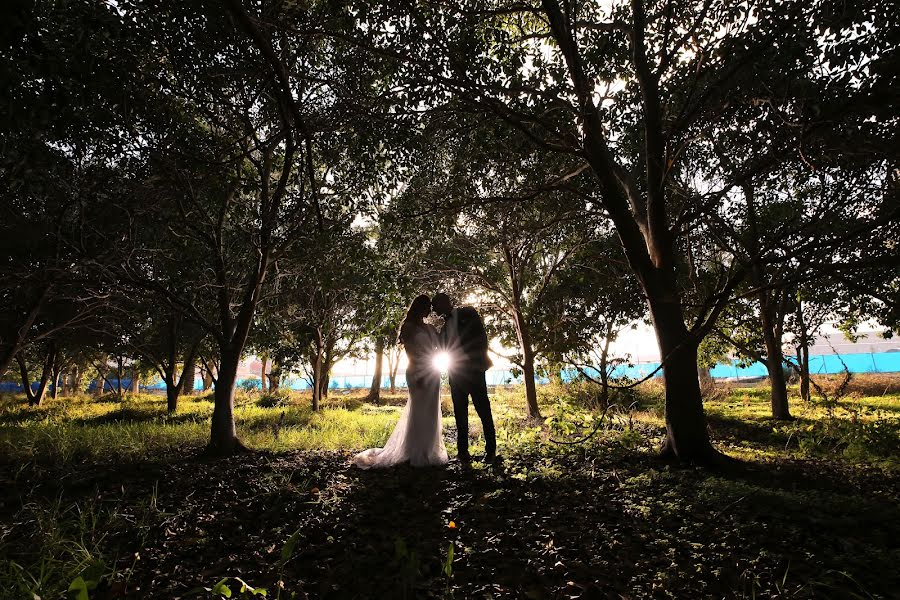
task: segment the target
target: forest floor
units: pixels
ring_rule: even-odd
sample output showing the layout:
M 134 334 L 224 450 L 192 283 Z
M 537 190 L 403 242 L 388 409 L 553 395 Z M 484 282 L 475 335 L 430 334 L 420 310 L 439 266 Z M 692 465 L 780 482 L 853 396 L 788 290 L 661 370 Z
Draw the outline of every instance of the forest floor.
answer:
M 19 598 L 80 598 L 236 598 L 263 592 L 270 598 L 857 598 L 897 598 L 900 587 L 900 381 L 870 377 L 852 382 L 849 395 L 806 403 L 794 399 L 795 422 L 777 423 L 766 417 L 767 388 L 722 386 L 710 391 L 706 406 L 716 446 L 742 461 L 740 468 L 726 474 L 662 463 L 653 456 L 662 434 L 659 391 L 648 385 L 604 413 L 586 407 L 595 392 L 588 386 L 545 386 L 541 391 L 542 422 L 525 421 L 518 389 L 497 390 L 493 396 L 502 459 L 493 465 L 451 463 L 448 467 L 365 472 L 349 467 L 351 452 L 385 441 L 403 396 L 388 397 L 388 406 L 372 407 L 353 395 L 335 397 L 320 415 L 311 415 L 301 396 L 246 396 L 238 410 L 239 432 L 255 451 L 222 461 L 198 457 L 208 426 L 208 400 L 186 400 L 175 416 L 164 416 L 164 398 L 143 396 L 124 400 L 79 398 L 57 400 L 39 408 L 26 408 L 13 396 L 0 403 L 0 597 Z M 445 435 L 453 440 L 452 417 L 445 418 Z

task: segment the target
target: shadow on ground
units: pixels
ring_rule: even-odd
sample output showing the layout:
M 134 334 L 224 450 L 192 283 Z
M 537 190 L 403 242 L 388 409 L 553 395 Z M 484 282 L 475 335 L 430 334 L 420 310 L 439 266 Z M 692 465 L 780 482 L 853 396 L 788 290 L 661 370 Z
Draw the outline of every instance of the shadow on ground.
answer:
M 560 453 L 519 454 L 490 469 L 452 464 L 446 469 L 397 469 L 368 473 L 349 468 L 347 453 L 252 454 L 219 461 L 190 459 L 125 468 L 108 465 L 62 474 L 50 471 L 18 474 L 32 483 L 28 488 L 4 480 L 3 515 L 6 528 L 5 550 L 20 564 L 33 564 L 31 532 L 16 506 L 60 498 L 69 503 L 98 498 L 132 515 L 136 506 L 152 506 L 150 521 L 139 537 L 135 528 L 113 532 L 103 540 L 121 573 L 135 564 L 127 584 L 123 577 L 106 580 L 90 598 L 151 597 L 209 597 L 206 589 L 225 577 L 239 577 L 251 585 L 284 590 L 281 597 L 336 598 L 500 597 L 517 598 L 770 597 L 891 597 L 900 585 L 900 514 L 897 477 L 874 469 L 853 469 L 809 461 L 752 464 L 727 477 L 689 468 L 672 468 L 614 445 L 597 445 Z

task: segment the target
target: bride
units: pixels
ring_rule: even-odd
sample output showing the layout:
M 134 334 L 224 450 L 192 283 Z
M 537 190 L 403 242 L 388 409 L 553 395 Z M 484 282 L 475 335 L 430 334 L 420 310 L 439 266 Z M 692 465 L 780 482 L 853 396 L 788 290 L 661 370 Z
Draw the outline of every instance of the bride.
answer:
M 440 374 L 433 362 L 439 343 L 437 329 L 423 321 L 431 313 L 431 300 L 426 294 L 415 297 L 409 308 L 400 330 L 399 341 L 404 346 L 408 359 L 406 375 L 409 392 L 409 399 L 401 414 L 400 418 L 384 448 L 372 448 L 358 454 L 353 458 L 353 465 L 363 469 L 388 467 L 408 461 L 412 466 L 443 465 L 448 462 L 448 455 L 443 442 L 440 403 Z

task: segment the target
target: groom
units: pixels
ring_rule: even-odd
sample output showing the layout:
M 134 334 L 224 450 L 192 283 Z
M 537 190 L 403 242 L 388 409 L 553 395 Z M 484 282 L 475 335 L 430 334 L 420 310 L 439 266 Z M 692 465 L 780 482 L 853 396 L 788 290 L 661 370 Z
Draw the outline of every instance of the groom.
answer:
M 488 339 L 483 323 L 477 311 L 469 306 L 454 308 L 450 297 L 443 293 L 437 293 L 432 300 L 432 309 L 445 320 L 441 334 L 443 346 L 450 356 L 449 382 L 457 429 L 458 441 L 457 446 L 459 460 L 465 462 L 472 460 L 468 451 L 468 400 L 469 396 L 482 423 L 485 440 L 485 462 L 492 462 L 496 456 L 495 431 L 487 389 L 485 372 L 492 364 L 488 354 Z

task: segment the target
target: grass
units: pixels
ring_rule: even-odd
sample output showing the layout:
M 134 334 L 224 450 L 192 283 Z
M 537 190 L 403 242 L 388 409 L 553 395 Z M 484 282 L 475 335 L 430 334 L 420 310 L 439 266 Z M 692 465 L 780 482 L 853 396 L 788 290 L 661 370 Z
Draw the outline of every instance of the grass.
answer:
M 209 395 L 183 398 L 175 415 L 166 414 L 164 397 L 151 395 L 59 398 L 31 408 L 17 395 L 0 398 L 0 598 L 61 598 L 70 586 L 83 587 L 88 598 L 194 595 L 219 598 L 214 584 L 227 576 L 232 593 L 240 597 L 238 578 L 278 594 L 319 582 L 311 596 L 343 597 L 331 587 L 353 578 L 360 559 L 349 550 L 331 560 L 333 548 L 379 547 L 366 552 L 394 555 L 397 538 L 409 546 L 400 580 L 375 564 L 370 584 L 384 596 L 430 590 L 436 595 L 467 597 L 489 582 L 518 596 L 542 597 L 537 590 L 554 589 L 549 597 L 617 591 L 630 597 L 677 595 L 677 590 L 722 597 L 889 597 L 892 582 L 879 572 L 897 563 L 900 514 L 900 387 L 892 377 L 858 377 L 840 400 L 801 402 L 792 387 L 792 422 L 772 421 L 765 385 L 720 384 L 705 401 L 712 436 L 718 448 L 749 463 L 749 473 L 736 477 L 658 466 L 652 458 L 664 435 L 663 396 L 658 381 L 614 396 L 606 413 L 592 406 L 598 390 L 587 384 L 552 384 L 538 388 L 543 421 L 526 420 L 522 389 L 515 387 L 493 389 L 492 401 L 503 468 L 409 473 L 401 469 L 386 475 L 359 474 L 346 467 L 351 452 L 384 444 L 399 414 L 406 394 L 385 395 L 380 406 L 366 404 L 361 394 L 333 393 L 316 414 L 306 393 L 239 394 L 235 414 L 241 441 L 259 453 L 246 458 L 209 462 L 196 458 L 207 441 L 212 404 Z M 446 442 L 453 455 L 454 422 L 447 397 L 442 398 Z M 284 547 L 301 534 L 306 558 L 284 559 Z M 473 411 L 469 418 L 474 453 L 480 450 L 480 424 Z M 433 520 L 436 513 L 461 525 L 458 533 Z M 819 381 L 828 392 L 838 387 L 835 379 Z M 446 563 L 449 547 L 456 549 L 449 569 Z M 408 566 L 415 545 L 416 566 Z

